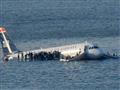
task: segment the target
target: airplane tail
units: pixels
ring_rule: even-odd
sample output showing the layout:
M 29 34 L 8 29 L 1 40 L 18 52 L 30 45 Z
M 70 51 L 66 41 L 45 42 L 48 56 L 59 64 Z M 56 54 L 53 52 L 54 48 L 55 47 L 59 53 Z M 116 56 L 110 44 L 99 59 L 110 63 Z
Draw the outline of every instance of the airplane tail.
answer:
M 2 47 L 4 57 L 5 56 L 7 56 L 19 51 L 13 43 L 8 36 L 7 32 L 6 32 L 5 28 L 1 27 L 0 28 L 0 40 Z

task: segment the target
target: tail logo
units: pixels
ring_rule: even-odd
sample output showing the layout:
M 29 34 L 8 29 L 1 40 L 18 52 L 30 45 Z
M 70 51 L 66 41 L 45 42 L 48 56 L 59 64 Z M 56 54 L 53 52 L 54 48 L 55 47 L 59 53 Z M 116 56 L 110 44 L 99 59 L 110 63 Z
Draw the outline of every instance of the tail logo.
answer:
M 15 52 L 18 52 L 19 51 L 10 39 L 5 29 L 6 28 L 0 27 L 0 41 L 2 45 L 3 52 L 4 56 L 10 55 L 11 54 Z

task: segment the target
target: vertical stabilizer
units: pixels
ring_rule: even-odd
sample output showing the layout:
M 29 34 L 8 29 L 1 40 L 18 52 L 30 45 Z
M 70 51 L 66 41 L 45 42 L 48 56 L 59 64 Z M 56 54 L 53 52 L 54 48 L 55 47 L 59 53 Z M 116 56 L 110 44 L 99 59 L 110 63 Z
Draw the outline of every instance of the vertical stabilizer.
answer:
M 5 28 L 1 27 L 0 28 L 0 41 L 2 45 L 3 52 L 4 56 L 11 55 L 13 53 L 18 51 L 18 50 L 11 40 L 10 40 L 6 31 Z

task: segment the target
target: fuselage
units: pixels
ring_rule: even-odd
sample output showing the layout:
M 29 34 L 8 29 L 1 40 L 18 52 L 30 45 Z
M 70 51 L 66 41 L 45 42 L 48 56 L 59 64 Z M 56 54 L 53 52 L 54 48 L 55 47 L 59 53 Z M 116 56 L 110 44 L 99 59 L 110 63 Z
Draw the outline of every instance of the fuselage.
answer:
M 68 45 L 57 47 L 46 48 L 42 48 L 37 50 L 25 51 L 27 52 L 22 52 L 23 56 L 28 53 L 33 53 L 46 52 L 50 52 L 59 51 L 65 60 L 66 59 L 68 59 L 66 57 L 70 56 L 69 57 L 71 58 L 68 58 L 69 59 L 74 59 L 74 57 L 79 56 L 78 60 L 79 58 L 79 60 L 84 59 L 97 59 L 101 58 L 104 54 L 103 50 L 97 46 L 93 45 L 95 44 L 85 43 L 79 43 L 81 44 L 76 44 Z M 19 53 L 15 53 L 8 56 L 12 58 L 10 59 L 16 58 L 17 59 L 18 58 L 18 54 L 22 53 L 20 51 Z M 20 55 L 19 58 L 22 58 L 22 55 Z

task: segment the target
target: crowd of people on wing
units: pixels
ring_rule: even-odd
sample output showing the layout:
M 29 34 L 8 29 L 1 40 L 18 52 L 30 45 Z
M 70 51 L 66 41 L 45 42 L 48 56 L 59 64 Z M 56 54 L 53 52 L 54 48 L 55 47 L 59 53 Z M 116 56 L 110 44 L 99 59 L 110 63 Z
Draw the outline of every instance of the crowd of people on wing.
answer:
M 61 55 L 61 53 L 59 51 L 49 52 L 42 51 L 38 53 L 29 52 L 29 53 L 20 52 L 18 55 L 18 60 L 59 60 Z
M 71 55 L 65 56 L 60 53 L 62 52 L 57 51 L 49 52 L 42 51 L 37 53 L 31 52 L 19 52 L 17 58 L 19 61 L 38 61 L 43 60 L 41 61 L 46 60 L 57 60 L 64 59 L 68 60 L 74 58 L 76 56 L 80 56 L 78 55 L 82 52 L 77 53 L 74 57 L 69 56 Z M 108 51 L 106 55 L 106 56 L 114 58 L 118 58 L 120 56 L 118 55 L 115 53 L 114 53 L 111 55 Z M 4 61 L 8 61 L 8 57 L 4 57 Z
M 62 58 L 67 59 L 71 59 L 75 57 L 68 56 L 70 55 L 66 56 L 62 55 L 61 52 L 57 51 L 51 52 L 49 52 L 42 51 L 38 53 L 28 52 L 30 53 L 20 52 L 18 55 L 18 60 L 30 60 L 28 61 L 37 60 L 60 60 L 61 58 L 64 59 Z M 114 55 L 111 55 L 108 53 L 106 54 L 109 56 L 113 56 L 113 57 L 118 55 L 114 53 L 112 54 Z M 81 53 L 80 52 L 75 55 L 77 56 Z

